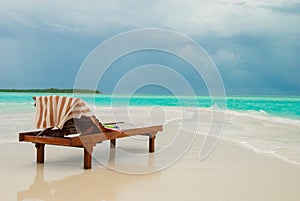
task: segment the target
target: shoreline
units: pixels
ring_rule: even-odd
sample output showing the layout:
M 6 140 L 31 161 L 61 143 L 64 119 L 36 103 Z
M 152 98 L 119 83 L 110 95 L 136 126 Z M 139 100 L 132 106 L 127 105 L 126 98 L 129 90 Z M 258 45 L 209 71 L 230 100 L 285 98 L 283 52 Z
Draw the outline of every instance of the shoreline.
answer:
M 197 120 L 197 114 L 202 115 L 200 123 L 201 128 L 196 135 L 203 135 L 207 134 L 210 121 L 212 108 L 174 107 L 152 107 L 146 106 L 142 107 L 136 106 L 123 107 L 121 106 L 112 108 L 110 107 L 96 107 L 95 112 L 102 122 L 116 122 L 120 121 L 125 122 L 132 122 L 138 125 L 149 124 L 162 124 L 166 125 L 175 121 L 179 122 L 192 120 L 196 116 L 196 122 Z M 270 155 L 286 162 L 299 166 L 300 164 L 300 157 L 297 161 L 281 154 L 276 153 L 276 147 L 271 149 L 261 149 L 264 147 L 258 147 L 257 141 L 252 141 L 258 138 L 259 134 L 253 134 L 253 137 L 249 138 L 244 138 L 243 136 L 253 132 L 251 127 L 252 124 L 256 126 L 255 130 L 257 129 L 261 130 L 260 126 L 255 125 L 264 123 L 268 127 L 272 126 L 279 134 L 289 133 L 281 126 L 284 126 L 291 130 L 294 127 L 293 133 L 297 134 L 297 129 L 300 129 L 299 120 L 294 120 L 276 117 L 260 116 L 258 114 L 246 113 L 241 113 L 234 111 L 229 111 L 225 110 L 226 114 L 223 132 L 221 136 L 221 140 L 233 141 L 244 148 L 265 155 Z M 30 130 L 35 130 L 34 122 L 35 116 L 34 111 L 25 111 L 21 113 L 16 112 L 2 114 L 2 123 L 0 123 L 4 135 L 0 140 L 1 144 L 17 142 L 18 138 L 17 136 L 18 132 Z M 196 124 L 185 123 L 185 127 L 188 129 L 195 127 Z M 240 125 L 239 127 L 244 127 L 243 129 L 245 134 L 241 134 L 238 127 L 234 128 L 232 125 Z M 275 127 L 279 125 L 280 131 Z M 18 113 L 18 118 L 14 115 Z M 150 115 L 150 120 L 146 117 Z M 5 123 L 8 119 L 12 119 L 6 123 Z M 192 132 L 196 132 L 195 128 Z
M 248 142 L 240 141 L 233 139 L 225 138 L 220 139 L 229 142 L 235 143 L 235 144 L 243 149 L 249 150 L 257 154 L 272 158 L 285 162 L 296 167 L 300 168 L 300 162 L 294 161 L 282 156 L 270 151 L 266 151 L 258 150 L 255 146 L 249 145 L 248 146 Z

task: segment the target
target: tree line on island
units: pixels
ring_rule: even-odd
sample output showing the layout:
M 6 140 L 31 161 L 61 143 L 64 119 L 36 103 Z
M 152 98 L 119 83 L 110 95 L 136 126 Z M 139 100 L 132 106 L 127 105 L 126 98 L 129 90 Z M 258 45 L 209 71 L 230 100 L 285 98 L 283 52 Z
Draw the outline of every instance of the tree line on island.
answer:
M 26 92 L 43 93 L 92 93 L 98 94 L 102 93 L 98 90 L 82 89 L 66 89 L 52 88 L 49 88 L 45 89 L 0 89 L 0 92 Z

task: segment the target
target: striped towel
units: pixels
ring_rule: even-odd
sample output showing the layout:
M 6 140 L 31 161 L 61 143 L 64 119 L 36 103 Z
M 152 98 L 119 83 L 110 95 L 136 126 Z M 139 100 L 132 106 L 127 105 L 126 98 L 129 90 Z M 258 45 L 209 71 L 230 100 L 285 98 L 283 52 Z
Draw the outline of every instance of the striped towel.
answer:
M 75 98 L 60 96 L 40 96 L 36 98 L 36 128 L 46 128 L 57 127 L 62 129 L 65 122 L 72 118 L 80 118 L 82 115 L 91 116 L 87 114 L 91 112 L 91 111 L 83 100 L 79 98 Z

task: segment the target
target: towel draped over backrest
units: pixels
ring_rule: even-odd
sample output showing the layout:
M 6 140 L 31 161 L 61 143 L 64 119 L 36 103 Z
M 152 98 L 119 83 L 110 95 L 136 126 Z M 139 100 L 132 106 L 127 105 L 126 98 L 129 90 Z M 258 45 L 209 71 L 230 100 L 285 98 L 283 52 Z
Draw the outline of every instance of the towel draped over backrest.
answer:
M 65 122 L 73 118 L 79 118 L 83 115 L 88 116 L 91 111 L 83 100 L 79 98 L 75 98 L 62 96 L 39 96 L 35 98 L 36 102 L 36 128 L 47 128 L 56 127 L 62 129 Z

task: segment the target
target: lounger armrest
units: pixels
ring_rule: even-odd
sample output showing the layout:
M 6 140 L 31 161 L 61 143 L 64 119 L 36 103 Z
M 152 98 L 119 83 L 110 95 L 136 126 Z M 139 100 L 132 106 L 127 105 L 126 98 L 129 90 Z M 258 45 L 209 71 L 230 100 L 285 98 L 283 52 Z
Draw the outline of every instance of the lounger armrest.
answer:
M 126 122 L 110 122 L 108 123 L 103 123 L 103 125 L 112 125 L 124 123 Z

